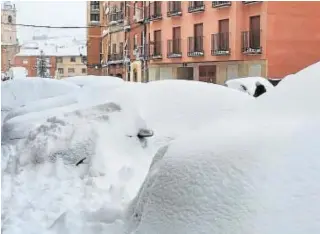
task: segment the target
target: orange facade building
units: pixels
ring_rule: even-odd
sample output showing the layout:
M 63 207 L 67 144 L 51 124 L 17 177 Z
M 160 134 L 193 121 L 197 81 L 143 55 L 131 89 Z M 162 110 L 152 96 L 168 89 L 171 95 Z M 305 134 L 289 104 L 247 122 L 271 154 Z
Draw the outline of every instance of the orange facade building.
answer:
M 282 78 L 320 60 L 320 2 L 275 2 L 241 1 L 237 2 L 227 1 L 173 1 L 167 2 L 155 1 L 149 2 L 140 1 L 100 2 L 99 24 L 101 28 L 101 49 L 93 45 L 93 41 L 89 36 L 93 34 L 88 31 L 88 63 L 91 57 L 97 57 L 102 53 L 102 74 L 116 75 L 132 81 L 141 81 L 165 79 L 191 79 L 222 84 L 229 79 L 251 76 L 259 76 L 271 78 Z
M 228 79 L 250 76 L 260 76 L 272 78 L 282 78 L 290 73 L 294 73 L 307 66 L 320 60 L 320 2 L 268 2 L 246 1 L 239 2 L 223 1 L 196 1 L 184 2 L 155 2 L 153 8 L 154 13 L 149 26 L 150 40 L 152 47 L 149 69 L 149 77 L 156 79 L 172 78 L 177 79 L 192 79 L 223 84 Z

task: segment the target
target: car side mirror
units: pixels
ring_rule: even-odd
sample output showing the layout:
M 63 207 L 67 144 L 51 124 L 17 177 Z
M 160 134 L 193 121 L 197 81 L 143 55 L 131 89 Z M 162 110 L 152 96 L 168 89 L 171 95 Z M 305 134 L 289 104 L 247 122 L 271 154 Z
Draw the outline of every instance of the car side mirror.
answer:
M 141 138 L 151 137 L 155 134 L 154 133 L 152 130 L 148 129 L 140 129 L 137 135 L 140 139 Z

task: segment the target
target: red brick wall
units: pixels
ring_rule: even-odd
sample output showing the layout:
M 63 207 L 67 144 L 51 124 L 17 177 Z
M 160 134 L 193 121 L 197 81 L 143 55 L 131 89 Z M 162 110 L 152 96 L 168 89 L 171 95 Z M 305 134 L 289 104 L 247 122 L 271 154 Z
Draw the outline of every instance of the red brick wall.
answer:
M 96 64 L 100 64 L 100 52 L 101 40 L 102 40 L 100 36 L 101 36 L 101 28 L 99 27 L 96 27 L 92 28 L 88 28 L 88 36 L 87 40 L 88 44 L 87 49 L 87 55 L 88 71 L 87 69 L 88 75 L 101 75 L 101 69 L 97 69 L 91 66 Z
M 24 67 L 27 69 L 29 78 L 30 77 L 34 77 L 37 76 L 36 64 L 37 62 L 37 56 L 16 56 L 14 60 L 14 66 L 17 67 Z M 56 64 L 56 57 L 52 56 L 50 56 L 50 66 L 51 64 L 50 71 L 50 76 L 54 77 L 55 76 Z M 27 61 L 26 65 L 25 63 L 24 65 L 23 61 Z

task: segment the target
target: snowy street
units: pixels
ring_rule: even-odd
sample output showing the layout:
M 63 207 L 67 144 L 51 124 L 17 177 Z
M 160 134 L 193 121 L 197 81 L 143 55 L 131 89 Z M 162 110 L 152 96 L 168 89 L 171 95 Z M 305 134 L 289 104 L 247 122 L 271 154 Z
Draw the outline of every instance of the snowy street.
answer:
M 320 166 L 318 144 L 320 125 L 319 92 L 318 94 L 320 64 L 318 63 L 287 77 L 280 84 L 258 98 L 254 98 L 246 92 L 218 85 L 194 81 L 157 81 L 146 83 L 130 83 L 114 77 L 94 77 L 87 76 L 57 80 L 37 78 L 5 81 L 1 84 L 2 100 L 2 143 L 1 147 L 2 175 L 2 234 L 37 233 L 140 233 L 267 233 L 317 233 L 320 229 L 319 214 L 319 196 L 320 188 L 317 177 Z

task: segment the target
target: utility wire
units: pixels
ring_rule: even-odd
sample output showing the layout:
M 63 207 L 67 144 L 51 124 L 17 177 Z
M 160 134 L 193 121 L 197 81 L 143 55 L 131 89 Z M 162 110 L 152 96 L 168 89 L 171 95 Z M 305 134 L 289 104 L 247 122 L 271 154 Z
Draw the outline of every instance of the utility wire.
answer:
M 45 28 L 62 29 L 73 29 L 90 28 L 94 28 L 101 27 L 99 28 L 109 27 L 105 25 L 100 25 L 82 26 L 55 26 L 43 25 L 25 24 L 20 24 L 16 23 L 16 24 L 1 22 L 2 25 L 8 25 L 21 26 L 25 27 L 40 28 Z

